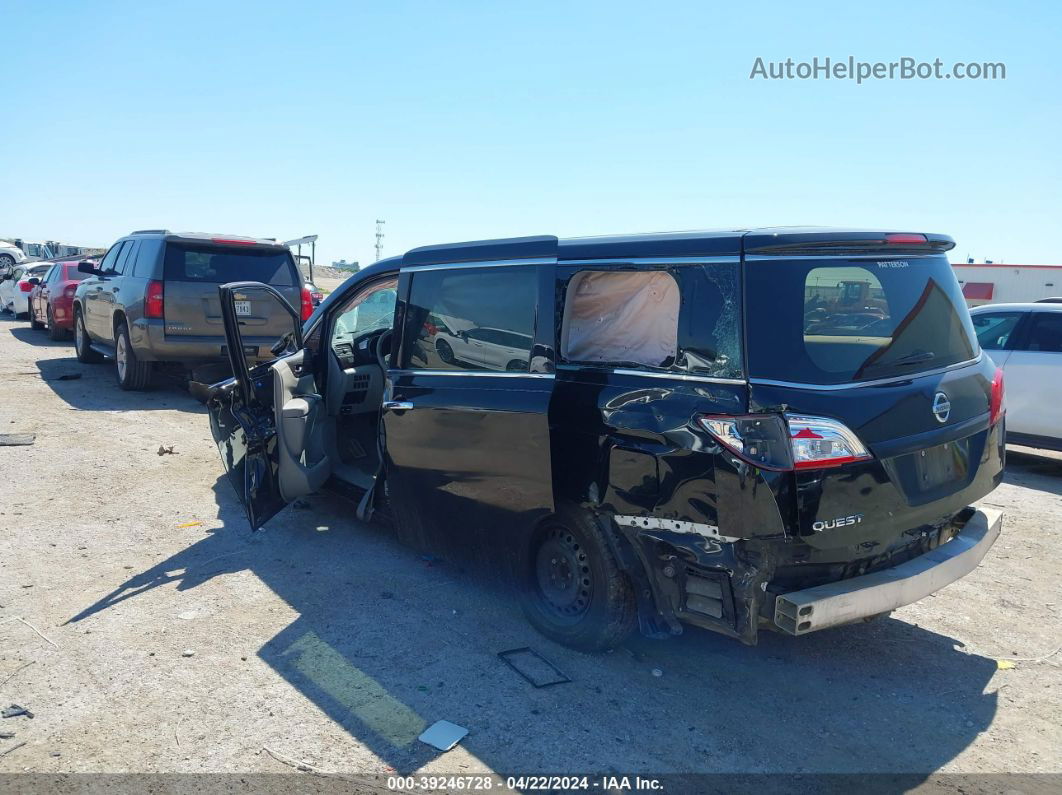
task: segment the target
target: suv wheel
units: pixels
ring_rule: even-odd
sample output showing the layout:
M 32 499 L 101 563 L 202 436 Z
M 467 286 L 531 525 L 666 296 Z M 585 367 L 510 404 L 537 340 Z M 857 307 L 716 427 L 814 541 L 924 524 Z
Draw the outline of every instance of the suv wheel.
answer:
M 619 567 L 601 528 L 593 516 L 583 509 L 571 507 L 560 511 L 533 534 L 521 567 L 521 598 L 525 614 L 532 625 L 549 638 L 564 645 L 587 651 L 597 651 L 615 647 L 629 635 L 636 623 L 636 604 L 630 581 Z
M 83 316 L 80 310 L 75 310 L 75 319 L 74 323 L 75 327 L 75 350 L 78 361 L 84 363 L 97 363 L 102 361 L 103 357 L 96 351 L 90 347 L 90 338 L 85 328 Z
M 67 335 L 67 329 L 58 326 L 55 321 L 50 304 L 47 311 L 47 319 L 46 324 L 48 332 L 49 338 L 56 341 L 66 339 Z
M 124 390 L 143 390 L 148 386 L 152 372 L 152 363 L 140 361 L 137 357 L 129 338 L 128 327 L 125 321 L 120 321 L 117 327 L 115 335 L 115 352 L 116 374 L 119 386 Z

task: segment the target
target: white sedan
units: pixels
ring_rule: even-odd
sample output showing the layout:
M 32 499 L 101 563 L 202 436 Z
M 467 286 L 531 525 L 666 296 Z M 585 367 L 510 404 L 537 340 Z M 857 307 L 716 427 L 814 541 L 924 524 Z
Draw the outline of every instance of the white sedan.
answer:
M 1045 449 L 1062 450 L 1062 313 L 1062 302 L 1025 303 L 984 305 L 972 309 L 971 314 L 980 345 L 1004 371 L 1007 442 Z
M 458 361 L 467 363 L 476 368 L 495 371 L 527 372 L 532 344 L 531 335 L 500 329 L 484 327 L 475 327 L 451 333 L 439 327 L 436 334 L 435 345 L 436 352 L 443 363 L 452 364 Z
M 0 275 L 0 310 L 10 312 L 17 317 L 28 314 L 30 293 L 35 285 L 30 280 L 34 278 L 42 281 L 53 263 L 49 262 L 43 263 L 34 262 L 17 265 L 12 269 L 10 275 Z

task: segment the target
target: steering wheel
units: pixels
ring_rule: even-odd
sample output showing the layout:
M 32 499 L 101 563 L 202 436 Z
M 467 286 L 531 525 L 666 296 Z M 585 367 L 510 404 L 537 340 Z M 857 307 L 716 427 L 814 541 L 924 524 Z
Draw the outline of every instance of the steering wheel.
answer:
M 388 363 L 386 358 L 390 353 L 390 345 L 393 332 L 389 328 L 376 337 L 373 341 L 375 358 L 382 371 L 386 374 L 388 367 Z

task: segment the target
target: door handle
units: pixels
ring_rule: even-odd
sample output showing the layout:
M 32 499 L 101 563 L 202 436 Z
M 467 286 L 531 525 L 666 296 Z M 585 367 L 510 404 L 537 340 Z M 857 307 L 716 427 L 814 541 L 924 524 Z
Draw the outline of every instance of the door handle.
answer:
M 382 408 L 385 412 L 386 410 L 401 411 L 412 410 L 414 406 L 413 402 L 403 401 L 398 401 L 391 400 L 382 402 Z

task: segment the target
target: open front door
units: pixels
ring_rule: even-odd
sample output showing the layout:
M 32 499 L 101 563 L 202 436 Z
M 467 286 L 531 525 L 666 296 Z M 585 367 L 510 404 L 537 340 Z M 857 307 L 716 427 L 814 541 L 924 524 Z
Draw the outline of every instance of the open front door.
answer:
M 321 488 L 332 470 L 324 445 L 329 423 L 302 340 L 299 314 L 277 290 L 263 283 L 239 282 L 220 285 L 219 291 L 228 355 L 235 377 L 216 386 L 208 402 L 212 432 L 234 491 L 245 507 L 252 529 L 257 530 L 287 503 Z M 293 328 L 276 360 L 248 368 L 242 341 L 237 303 L 246 315 L 250 304 L 259 301 L 278 302 L 292 316 Z

